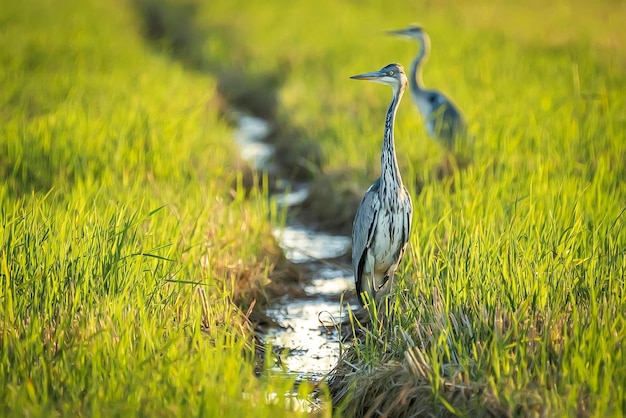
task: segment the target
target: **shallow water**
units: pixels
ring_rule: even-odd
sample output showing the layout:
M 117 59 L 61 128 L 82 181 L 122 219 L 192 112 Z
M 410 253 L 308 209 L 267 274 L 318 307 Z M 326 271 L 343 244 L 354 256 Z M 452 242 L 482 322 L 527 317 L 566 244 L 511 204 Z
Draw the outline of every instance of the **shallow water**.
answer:
M 350 237 L 315 231 L 301 224 L 294 223 L 282 228 L 275 228 L 274 233 L 289 260 L 300 266 L 310 280 L 303 288 L 307 296 L 297 299 L 285 297 L 275 303 L 267 310 L 268 314 L 278 321 L 284 327 L 270 329 L 266 335 L 266 340 L 274 345 L 288 349 L 288 354 L 282 357 L 282 367 L 288 372 L 305 374 L 311 377 L 325 374 L 333 368 L 339 358 L 340 348 L 339 336 L 333 325 L 339 322 L 346 309 L 342 307 L 342 297 L 345 291 L 351 288 L 352 278 L 350 266 L 343 262 L 338 262 L 350 249 Z
M 309 279 L 304 288 L 306 296 L 301 298 L 285 297 L 273 303 L 266 311 L 282 326 L 268 329 L 264 335 L 265 341 L 283 350 L 280 367 L 285 371 L 310 379 L 324 375 L 332 369 L 339 358 L 340 346 L 338 332 L 332 325 L 340 321 L 341 316 L 345 314 L 345 304 L 342 312 L 342 294 L 352 287 L 351 267 L 344 256 L 350 251 L 351 241 L 349 237 L 316 231 L 309 226 L 290 220 L 285 227 L 275 227 L 273 232 L 288 259 L 299 266 Z M 269 124 L 262 119 L 245 115 L 236 115 L 239 123 L 235 138 L 243 157 L 256 169 L 268 169 L 275 152 L 273 145 L 263 142 L 270 132 Z M 302 183 L 292 184 L 284 180 L 285 191 L 271 196 L 280 207 L 295 207 L 304 201 L 308 194 L 308 186 Z
M 300 263 L 311 261 L 329 259 L 339 257 L 347 253 L 350 248 L 351 242 L 349 237 L 345 236 L 337 236 L 321 232 L 317 232 L 303 225 L 297 224 L 295 225 L 288 225 L 283 228 L 275 228 L 273 232 L 285 252 L 286 257 L 294 263 Z
M 261 169 L 268 166 L 274 153 L 274 147 L 262 141 L 271 133 L 270 125 L 263 119 L 243 114 L 236 113 L 234 116 L 238 119 L 238 128 L 235 132 L 234 137 L 235 141 L 239 147 L 242 158 L 251 164 L 254 168 Z

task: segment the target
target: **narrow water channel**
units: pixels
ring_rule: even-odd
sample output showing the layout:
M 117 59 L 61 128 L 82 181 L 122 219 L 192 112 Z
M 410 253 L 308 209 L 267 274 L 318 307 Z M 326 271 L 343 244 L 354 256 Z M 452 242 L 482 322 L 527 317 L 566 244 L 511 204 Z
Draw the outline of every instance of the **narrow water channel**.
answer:
M 348 237 L 338 236 L 312 231 L 304 225 L 291 224 L 283 228 L 275 228 L 274 233 L 290 261 L 298 265 L 308 278 L 304 289 L 306 296 L 299 298 L 285 297 L 273 303 L 267 313 L 281 324 L 282 328 L 269 329 L 267 341 L 289 350 L 289 354 L 283 359 L 283 366 L 290 372 L 302 374 L 314 378 L 330 371 L 339 359 L 339 344 L 337 332 L 331 325 L 340 321 L 342 314 L 341 310 L 342 294 L 350 288 L 351 278 L 349 266 L 337 262 L 350 248 L 350 241 Z
M 274 226 L 273 232 L 288 259 L 299 267 L 306 277 L 305 296 L 297 298 L 286 296 L 273 302 L 266 312 L 282 326 L 269 328 L 264 336 L 266 341 L 279 348 L 285 353 L 281 358 L 281 366 L 286 371 L 307 379 L 317 379 L 329 372 L 339 359 L 340 349 L 339 335 L 332 324 L 340 322 L 345 313 L 346 305 L 342 308 L 342 295 L 352 287 L 352 273 L 348 255 L 351 243 L 350 237 L 321 232 L 288 216 L 285 227 Z M 254 168 L 264 170 L 276 160 L 273 156 L 274 148 L 263 141 L 270 134 L 270 126 L 262 119 L 245 115 L 237 115 L 238 125 L 235 137 L 243 158 Z M 308 196 L 308 184 L 289 184 L 289 191 L 276 192 L 272 197 L 279 206 L 288 209 L 298 207 Z

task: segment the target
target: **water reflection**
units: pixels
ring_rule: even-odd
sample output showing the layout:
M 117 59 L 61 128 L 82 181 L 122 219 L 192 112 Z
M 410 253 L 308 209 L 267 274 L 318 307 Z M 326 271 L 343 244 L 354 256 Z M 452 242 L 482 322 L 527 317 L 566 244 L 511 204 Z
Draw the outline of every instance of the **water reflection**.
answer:
M 306 271 L 311 279 L 304 288 L 307 297 L 295 299 L 286 297 L 276 302 L 267 310 L 268 314 L 279 322 L 282 326 L 269 329 L 265 336 L 266 341 L 285 349 L 286 355 L 282 356 L 282 365 L 287 372 L 305 375 L 309 378 L 323 375 L 331 370 L 339 359 L 340 345 L 337 332 L 331 327 L 323 326 L 321 320 L 327 325 L 339 320 L 342 313 L 341 302 L 341 294 L 352 286 L 351 267 L 346 263 L 336 262 L 350 250 L 351 241 L 349 237 L 336 235 L 315 231 L 303 224 L 291 222 L 283 228 L 275 227 L 273 232 L 288 259 L 292 262 L 298 264 Z M 263 142 L 272 130 L 266 120 L 242 114 L 237 114 L 238 128 L 235 134 L 235 140 L 240 149 L 242 157 L 256 169 L 269 170 L 276 150 L 273 146 Z M 283 179 L 283 193 L 277 193 L 272 197 L 280 207 L 293 207 L 302 203 L 308 195 L 308 185 L 304 183 L 292 183 Z
M 323 375 L 330 371 L 339 359 L 339 341 L 337 331 L 331 326 L 333 322 L 339 322 L 342 315 L 341 297 L 345 290 L 350 288 L 352 280 L 351 272 L 348 266 L 324 261 L 345 255 L 350 248 L 350 241 L 349 237 L 313 231 L 302 225 L 293 225 L 282 229 L 275 229 L 275 233 L 288 258 L 295 263 L 306 264 L 307 269 L 312 272 L 312 278 L 304 289 L 308 297 L 300 299 L 285 298 L 274 304 L 267 312 L 286 328 L 273 329 L 268 333 L 269 341 L 276 345 L 290 349 L 289 354 L 282 359 L 284 367 L 289 371 Z
M 305 372 L 311 374 L 324 374 L 331 370 L 339 358 L 338 342 L 336 334 L 330 330 L 326 332 L 321 325 L 317 315 L 325 315 L 325 311 L 339 318 L 339 305 L 335 302 L 325 302 L 321 300 L 296 300 L 292 299 L 269 310 L 268 313 L 279 321 L 287 329 L 273 329 L 268 332 L 268 339 L 276 346 L 289 348 L 289 354 L 283 357 L 282 361 L 287 370 L 293 372 Z
M 315 260 L 335 258 L 343 255 L 349 250 L 351 243 L 350 237 L 344 236 L 338 236 L 312 230 L 302 225 L 289 225 L 284 228 L 275 228 L 274 233 L 285 252 L 287 258 L 294 263 L 300 263 Z
M 235 141 L 239 147 L 242 158 L 251 164 L 254 169 L 262 169 L 266 168 L 270 165 L 275 149 L 272 145 L 263 142 L 271 131 L 269 123 L 263 119 L 248 115 L 242 114 L 236 114 L 238 122 L 238 127 L 234 135 Z

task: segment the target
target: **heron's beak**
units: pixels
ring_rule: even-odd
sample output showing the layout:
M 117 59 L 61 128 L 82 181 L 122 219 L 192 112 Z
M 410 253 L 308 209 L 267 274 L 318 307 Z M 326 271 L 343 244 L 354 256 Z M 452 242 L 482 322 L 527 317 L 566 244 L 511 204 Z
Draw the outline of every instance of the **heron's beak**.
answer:
M 387 30 L 387 35 L 396 36 L 407 37 L 411 37 L 410 30 L 410 28 L 406 28 L 404 29 L 388 31 Z
M 372 71 L 374 72 L 370 72 L 351 76 L 350 78 L 352 79 L 361 80 L 378 80 L 384 76 L 384 75 L 385 74 L 380 71 Z
M 406 29 L 402 29 L 400 30 L 395 30 L 387 31 L 386 33 L 387 35 L 398 36 L 407 36 L 406 31 Z
M 416 38 L 421 36 L 420 27 L 416 26 L 410 26 L 403 29 L 388 31 L 386 33 L 387 35 L 403 37 L 411 39 L 416 39 Z M 418 31 L 418 33 L 415 32 Z

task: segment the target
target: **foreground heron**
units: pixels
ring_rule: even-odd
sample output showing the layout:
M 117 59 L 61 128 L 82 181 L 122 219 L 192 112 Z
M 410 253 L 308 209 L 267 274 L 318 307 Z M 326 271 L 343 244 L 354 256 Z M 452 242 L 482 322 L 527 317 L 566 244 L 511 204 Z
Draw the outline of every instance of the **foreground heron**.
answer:
M 403 67 L 399 64 L 389 64 L 380 70 L 350 77 L 359 80 L 368 80 L 390 86 L 393 90 L 393 96 L 386 115 L 381 158 L 381 176 L 372 184 L 363 197 L 354 219 L 352 239 L 353 243 L 352 258 L 357 295 L 361 304 L 365 306 L 372 301 L 378 303 L 384 295 L 390 291 L 395 271 L 402 258 L 409 236 L 411 226 L 412 206 L 411 197 L 402 182 L 395 151 L 394 136 L 394 123 L 397 109 L 408 82 Z
M 413 98 L 424 120 L 428 134 L 432 137 L 443 142 L 448 149 L 453 149 L 456 139 L 466 136 L 467 132 L 466 122 L 457 106 L 447 97 L 439 91 L 425 88 L 422 77 L 422 68 L 430 53 L 430 38 L 423 28 L 412 24 L 407 28 L 388 32 L 389 34 L 414 39 L 419 43 L 419 52 L 412 62 L 410 69 L 410 90 Z

